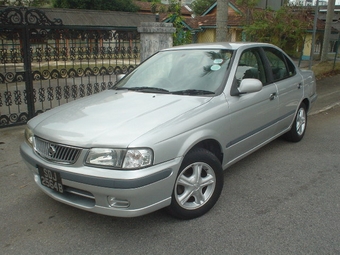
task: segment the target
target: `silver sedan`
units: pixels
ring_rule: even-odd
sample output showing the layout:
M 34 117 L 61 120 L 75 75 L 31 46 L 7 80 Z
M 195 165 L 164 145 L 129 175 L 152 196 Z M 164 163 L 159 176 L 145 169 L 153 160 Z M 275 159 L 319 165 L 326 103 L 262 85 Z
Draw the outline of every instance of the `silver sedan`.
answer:
M 120 80 L 114 88 L 89 97 L 66 104 L 39 115 L 28 122 L 25 134 L 26 138 L 20 149 L 35 182 L 46 194 L 59 201 L 75 207 L 101 214 L 123 217 L 139 216 L 163 208 L 179 219 L 189 219 L 201 216 L 211 209 L 219 198 L 223 185 L 223 170 L 278 137 L 283 135 L 288 141 L 297 142 L 303 138 L 307 123 L 307 114 L 317 97 L 315 80 L 313 72 L 300 70 L 282 50 L 270 44 L 252 43 L 218 43 L 189 45 L 162 50 Z

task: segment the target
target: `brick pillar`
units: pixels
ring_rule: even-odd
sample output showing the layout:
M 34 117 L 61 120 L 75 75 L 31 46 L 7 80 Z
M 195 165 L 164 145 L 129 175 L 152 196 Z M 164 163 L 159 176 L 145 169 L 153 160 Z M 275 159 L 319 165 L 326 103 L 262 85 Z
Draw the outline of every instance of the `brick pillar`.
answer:
M 142 22 L 140 27 L 138 27 L 138 31 L 140 34 L 140 41 L 141 45 L 140 50 L 141 61 L 143 61 L 149 57 L 153 54 L 162 49 L 172 47 L 173 45 L 173 40 L 172 35 L 176 30 L 171 23 L 149 22 Z

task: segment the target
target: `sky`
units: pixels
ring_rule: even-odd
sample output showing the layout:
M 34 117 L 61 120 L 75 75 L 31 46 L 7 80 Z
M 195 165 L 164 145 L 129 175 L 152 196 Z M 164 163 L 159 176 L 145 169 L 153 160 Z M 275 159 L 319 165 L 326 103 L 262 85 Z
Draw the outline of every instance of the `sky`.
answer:
M 340 0 L 336 0 L 335 3 L 336 5 L 340 5 Z M 297 0 L 290 0 L 291 2 L 295 2 Z M 317 1 L 315 0 L 313 0 L 313 3 Z
M 340 5 L 340 0 L 336 0 L 335 3 L 336 5 Z

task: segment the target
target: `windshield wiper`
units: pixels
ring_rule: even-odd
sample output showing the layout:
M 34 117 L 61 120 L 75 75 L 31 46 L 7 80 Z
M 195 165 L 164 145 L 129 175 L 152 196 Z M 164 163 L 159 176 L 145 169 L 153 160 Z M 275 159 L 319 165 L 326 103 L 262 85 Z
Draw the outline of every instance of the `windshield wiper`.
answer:
M 185 90 L 182 90 L 170 92 L 173 94 L 182 95 L 202 95 L 215 94 L 214 92 L 205 90 L 189 89 Z
M 165 89 L 153 87 L 121 87 L 116 89 L 122 90 L 127 89 L 125 90 L 130 90 L 134 91 L 150 93 L 169 93 L 169 91 Z

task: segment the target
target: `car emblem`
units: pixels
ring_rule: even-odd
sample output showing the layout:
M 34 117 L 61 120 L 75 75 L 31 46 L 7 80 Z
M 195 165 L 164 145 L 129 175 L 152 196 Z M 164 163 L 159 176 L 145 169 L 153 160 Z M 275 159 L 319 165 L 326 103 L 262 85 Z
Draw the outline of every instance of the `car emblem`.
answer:
M 51 144 L 48 149 L 48 156 L 53 157 L 56 152 L 56 148 L 55 145 Z

